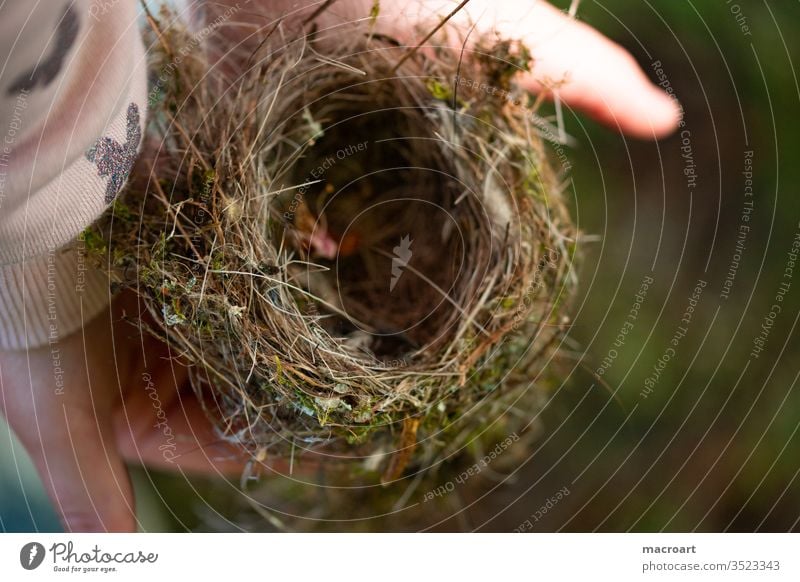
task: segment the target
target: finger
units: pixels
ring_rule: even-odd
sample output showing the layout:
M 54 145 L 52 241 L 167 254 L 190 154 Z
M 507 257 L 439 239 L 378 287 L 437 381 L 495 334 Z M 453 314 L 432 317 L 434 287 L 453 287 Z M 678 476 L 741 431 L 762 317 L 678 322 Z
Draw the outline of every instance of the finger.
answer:
M 126 461 L 160 469 L 190 474 L 201 474 L 238 478 L 250 463 L 266 471 L 286 472 L 289 464 L 283 459 L 270 457 L 257 459 L 229 440 L 221 436 L 195 394 L 190 388 L 185 365 L 169 358 L 169 350 L 161 343 L 151 338 L 146 338 L 149 366 L 135 375 L 140 387 L 131 389 L 126 396 L 124 404 L 115 414 L 114 422 L 118 447 Z M 207 392 L 205 405 L 214 414 L 216 404 L 213 393 Z M 307 463 L 297 463 L 293 470 L 304 470 Z M 218 419 L 225 416 L 222 411 L 217 411 Z
M 591 27 L 572 18 L 545 2 L 526 3 L 530 8 L 510 14 L 514 6 L 521 2 L 511 2 L 500 8 L 493 26 L 509 37 L 522 39 L 534 57 L 533 72 L 522 78 L 523 86 L 535 92 L 544 92 L 551 96 L 555 93 L 566 105 L 585 112 L 596 119 L 634 137 L 652 139 L 663 137 L 675 130 L 681 117 L 681 110 L 676 101 L 651 82 L 629 53 Z
M 97 385 L 105 379 L 87 373 L 87 359 L 83 351 L 81 332 L 58 343 L 58 352 L 52 352 L 51 347 L 25 352 L 6 352 L 0 355 L 0 375 L 4 413 L 31 457 L 66 530 L 70 532 L 135 531 L 136 525 L 132 492 L 127 472 L 114 444 L 114 437 L 109 418 L 110 406 L 109 397 L 98 395 L 110 387 Z M 93 340 L 100 342 L 107 341 L 94 325 L 86 333 L 94 333 Z
M 157 328 L 158 324 L 146 310 L 141 300 L 131 293 L 122 293 L 114 303 L 115 321 L 120 323 L 115 329 L 115 336 L 120 345 L 118 352 L 134 354 L 143 350 L 147 357 L 131 357 L 135 364 L 127 375 L 128 382 L 123 401 L 115 410 L 113 421 L 118 447 L 124 459 L 130 462 L 164 470 L 238 478 L 247 467 L 268 472 L 288 472 L 289 464 L 286 460 L 273 457 L 254 458 L 229 439 L 224 439 L 210 419 L 208 412 L 221 423 L 226 414 L 211 390 L 206 391 L 204 405 L 200 402 L 190 385 L 187 363 L 175 358 L 175 352 L 165 343 L 147 334 L 144 329 L 129 325 L 123 319 L 138 321 L 149 327 Z M 291 464 L 294 473 L 317 467 L 319 459 L 307 460 Z
M 245 466 L 247 459 L 243 452 L 222 439 L 217 435 L 194 393 L 186 388 L 188 380 L 183 365 L 166 359 L 166 350 L 161 347 L 148 350 L 149 371 L 141 371 L 135 381 L 140 385 L 129 392 L 122 407 L 115 414 L 114 421 L 117 445 L 124 458 L 130 462 L 146 465 L 150 467 L 179 472 L 234 476 L 241 473 Z M 148 337 L 148 343 L 154 342 Z
M 115 335 L 120 347 L 119 352 L 132 354 L 131 361 L 135 363 L 128 374 L 124 400 L 115 408 L 112 421 L 118 450 L 126 461 L 161 469 L 191 473 L 230 475 L 241 474 L 247 460 L 243 452 L 218 436 L 195 394 L 190 388 L 186 363 L 175 358 L 168 345 L 147 333 L 144 326 L 158 329 L 158 324 L 147 311 L 140 299 L 130 292 L 124 292 L 114 302 Z M 143 327 L 132 326 L 128 321 L 140 321 Z

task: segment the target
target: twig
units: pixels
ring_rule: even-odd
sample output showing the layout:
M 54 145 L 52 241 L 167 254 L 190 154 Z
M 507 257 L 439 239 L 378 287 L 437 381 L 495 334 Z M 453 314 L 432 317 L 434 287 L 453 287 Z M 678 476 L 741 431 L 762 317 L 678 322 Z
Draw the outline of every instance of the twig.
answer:
M 418 45 L 406 53 L 394 67 L 391 71 L 391 74 L 395 74 L 397 70 L 429 40 L 448 22 L 470 2 L 470 0 L 463 0 L 453 11 L 444 18 L 440 22 Z
M 316 10 L 303 22 L 303 26 L 304 26 L 316 19 L 316 18 L 326 10 L 333 4 L 338 0 L 327 0 Z

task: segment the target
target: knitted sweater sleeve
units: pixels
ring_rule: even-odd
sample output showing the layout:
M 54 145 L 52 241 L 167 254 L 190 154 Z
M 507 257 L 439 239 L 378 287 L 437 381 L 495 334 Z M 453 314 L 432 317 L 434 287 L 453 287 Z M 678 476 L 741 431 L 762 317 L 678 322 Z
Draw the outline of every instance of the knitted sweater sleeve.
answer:
M 147 87 L 145 57 L 139 29 L 138 0 L 50 0 L 43 2 L 8 0 L 0 5 L 0 349 L 21 349 L 55 343 L 76 330 L 106 307 L 110 298 L 106 276 L 88 266 L 79 234 L 104 211 L 124 185 L 139 149 L 144 125 Z

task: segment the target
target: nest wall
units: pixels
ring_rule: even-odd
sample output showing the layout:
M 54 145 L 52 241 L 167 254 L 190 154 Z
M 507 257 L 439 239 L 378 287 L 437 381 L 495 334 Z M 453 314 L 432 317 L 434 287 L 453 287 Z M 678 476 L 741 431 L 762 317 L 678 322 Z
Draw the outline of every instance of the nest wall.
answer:
M 454 49 L 443 33 L 415 52 L 364 24 L 332 41 L 314 33 L 275 40 L 273 28 L 246 58 L 222 65 L 200 50 L 182 51 L 194 41 L 188 30 L 154 22 L 152 70 L 163 71 L 181 54 L 181 65 L 152 94 L 147 148 L 126 192 L 89 235 L 118 284 L 138 292 L 156 322 L 151 331 L 167 340 L 190 368 L 192 385 L 222 437 L 243 446 L 257 461 L 274 455 L 359 465 L 391 482 L 411 467 L 426 468 L 478 438 L 498 438 L 527 430 L 541 405 L 550 361 L 565 324 L 564 307 L 573 285 L 574 231 L 562 196 L 559 176 L 552 171 L 532 100 L 514 85 L 514 74 L 532 63 L 525 47 L 506 39 L 482 39 L 468 52 Z

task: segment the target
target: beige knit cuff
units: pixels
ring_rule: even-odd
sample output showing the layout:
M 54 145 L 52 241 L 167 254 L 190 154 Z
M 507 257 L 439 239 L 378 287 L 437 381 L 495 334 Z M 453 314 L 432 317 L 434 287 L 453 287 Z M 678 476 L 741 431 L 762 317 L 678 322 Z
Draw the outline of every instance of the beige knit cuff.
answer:
M 66 249 L 53 250 L 42 256 L 0 267 L 0 349 L 11 350 L 29 349 L 47 344 L 55 345 L 62 339 L 79 329 L 108 306 L 110 298 L 109 282 L 107 276 L 87 262 L 83 243 L 78 241 Z

